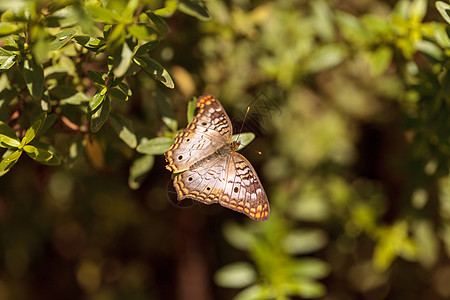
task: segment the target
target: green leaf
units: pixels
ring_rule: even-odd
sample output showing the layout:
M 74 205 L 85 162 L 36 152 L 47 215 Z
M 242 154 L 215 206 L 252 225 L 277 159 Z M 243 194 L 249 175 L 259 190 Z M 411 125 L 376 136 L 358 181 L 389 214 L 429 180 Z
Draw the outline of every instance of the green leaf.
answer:
M 28 153 L 33 153 L 38 149 L 35 146 L 31 145 L 25 145 L 23 148 L 24 151 Z
M 257 277 L 256 273 L 253 266 L 246 262 L 235 262 L 220 269 L 215 273 L 214 280 L 217 285 L 222 287 L 231 288 L 242 288 L 247 286 L 255 282 Z
M 413 0 L 411 3 L 409 10 L 410 19 L 415 22 L 421 22 L 425 16 L 426 15 L 428 2 L 427 0 Z
M 10 163 L 10 162 L 17 161 L 20 157 L 22 153 L 22 151 L 20 150 L 15 150 L 15 151 L 11 153 L 5 157 L 4 156 L 3 161 Z
M 56 150 L 50 145 L 45 143 L 33 141 L 33 145 L 36 149 L 34 153 L 34 154 L 29 153 L 28 155 L 34 159 L 35 160 L 42 164 L 53 166 L 59 165 L 61 163 L 61 159 L 59 157 Z
M 30 152 L 27 151 L 28 156 L 33 159 L 39 162 L 44 162 L 48 161 L 53 157 L 53 153 L 44 149 L 37 148 L 33 146 L 28 147 L 31 151 L 31 147 L 35 148 L 34 149 L 34 151 Z
M 282 245 L 284 250 L 288 253 L 297 255 L 300 254 L 306 254 L 315 252 L 323 248 L 327 244 L 328 240 L 327 236 L 323 230 L 317 229 L 312 229 L 308 230 L 293 230 L 287 235 L 283 241 Z
M 2 176 L 7 173 L 18 160 L 22 153 L 22 151 L 21 150 L 20 150 L 13 151 L 6 151 L 3 156 L 1 161 L 0 162 L 0 176 Z
M 146 43 L 139 47 L 136 51 L 135 56 L 139 57 L 141 56 L 145 56 L 149 52 L 154 49 L 159 45 L 159 40 L 154 40 L 156 41 L 151 41 Z
M 234 247 L 240 250 L 244 251 L 248 251 L 254 246 L 256 242 L 256 238 L 254 234 L 253 234 L 247 230 L 242 226 L 236 223 L 232 222 L 227 222 L 223 227 L 223 234 L 226 240 Z
M 124 24 L 119 24 L 115 26 L 114 26 L 112 31 L 110 35 L 108 36 L 107 41 L 107 45 L 108 49 L 117 49 L 123 45 L 125 41 L 126 37 L 126 28 Z
M 127 101 L 129 98 L 127 94 L 119 88 L 112 88 L 108 90 L 110 96 L 117 99 L 124 101 Z
M 19 141 L 20 145 L 20 142 L 14 130 L 6 124 L 1 121 L 0 122 L 0 146 L 5 148 L 10 147 L 16 147 L 20 146 L 18 145 L 17 146 L 15 141 Z
M 134 60 L 141 68 L 157 80 L 159 81 L 169 88 L 174 88 L 174 84 L 172 79 L 168 72 L 161 66 L 158 62 L 151 58 L 139 57 L 135 57 Z
M 13 53 L 6 50 L 2 48 L 0 48 L 0 73 L 11 68 L 15 63 L 16 61 L 16 55 Z
M 130 66 L 132 62 L 133 56 L 133 50 L 135 49 L 130 49 L 128 43 L 123 43 L 123 46 L 122 46 L 120 55 L 114 55 L 113 58 L 113 63 L 114 67 L 113 72 L 116 77 L 120 77 L 124 75 Z
M 326 289 L 324 285 L 318 282 L 311 280 L 300 278 L 292 278 L 294 279 L 290 282 L 285 283 L 285 293 L 295 296 L 299 296 L 300 298 L 307 299 L 323 297 L 326 293 Z
M 2 21 L 0 24 L 0 37 L 8 36 L 9 35 L 19 32 L 21 29 L 21 27 L 15 24 Z
M 106 86 L 105 82 L 105 78 L 106 74 L 102 72 L 92 71 L 93 70 L 88 70 L 87 73 L 90 79 L 96 84 L 102 87 L 104 87 Z
M 429 269 L 433 267 L 436 263 L 438 259 L 440 250 L 440 243 L 437 237 L 434 233 L 435 232 L 433 226 L 430 221 L 426 220 L 422 220 L 417 222 L 414 227 L 415 242 L 417 243 L 418 247 L 419 262 L 426 268 Z
M 68 43 L 77 32 L 77 30 L 75 29 L 71 29 L 63 31 L 55 35 L 55 39 L 50 43 L 50 50 L 52 50 L 52 51 L 61 49 L 62 47 Z
M 75 163 L 80 156 L 84 151 L 83 144 L 83 140 L 80 136 L 80 138 L 78 138 L 70 144 L 69 151 L 68 159 L 67 159 L 66 163 L 69 168 L 73 167 Z
M 62 99 L 59 101 L 59 105 L 65 105 L 70 104 L 75 105 L 79 105 L 86 102 L 90 101 L 90 99 L 87 95 L 82 92 L 76 90 L 75 88 L 67 86 L 66 86 L 59 85 L 48 91 L 53 97 L 57 99 Z
M 346 48 L 339 44 L 329 44 L 318 48 L 309 56 L 306 64 L 306 68 L 309 72 L 314 73 L 329 69 L 336 66 L 342 62 L 347 55 Z
M 191 123 L 193 120 L 195 112 L 197 99 L 195 96 L 193 99 L 192 99 L 188 102 L 187 115 L 187 119 L 188 123 Z
M 150 11 L 146 11 L 145 13 L 149 18 L 153 24 L 155 28 L 160 34 L 165 35 L 169 33 L 170 31 L 170 29 L 165 20 L 156 14 Z
M 32 60 L 26 60 L 21 64 L 22 72 L 23 76 L 27 85 L 28 90 L 34 99 L 39 100 L 43 92 L 44 84 L 44 74 L 42 66 L 37 64 Z
M 165 3 L 165 7 L 160 9 L 158 9 L 155 11 L 154 12 L 155 14 L 164 17 L 171 17 L 174 13 L 176 10 L 178 6 L 178 0 L 166 0 Z
M 250 132 L 245 132 L 247 133 L 234 134 L 232 137 L 232 141 L 238 140 L 240 143 L 239 148 L 236 150 L 240 150 L 244 148 L 252 142 L 255 138 L 255 134 Z
M 184 0 L 180 0 L 178 4 L 178 6 L 179 10 L 198 19 L 202 21 L 208 21 L 212 19 L 212 18 L 205 6 L 204 6 L 202 2 L 198 1 Z
M 275 299 L 276 297 L 273 292 L 268 289 L 265 285 L 259 284 L 255 284 L 243 290 L 236 295 L 233 299 L 234 300 L 252 300 L 271 299 Z
M 30 127 L 31 128 L 28 128 L 22 141 L 22 144 L 25 145 L 32 141 L 39 133 L 47 117 L 47 115 L 45 112 L 40 114 Z
M 326 1 L 322 0 L 318 0 L 311 2 L 314 18 L 313 20 L 315 29 L 322 40 L 329 41 L 333 40 L 335 35 L 335 31 L 333 21 L 333 14 L 329 6 Z
M 133 128 L 132 127 L 131 121 L 119 115 L 115 114 L 111 114 L 110 119 L 109 118 L 112 128 L 113 126 L 114 131 L 118 134 L 119 138 L 123 141 L 131 148 L 135 148 L 137 145 L 137 139 Z
M 146 155 L 144 156 L 138 157 L 132 164 L 130 168 L 130 172 L 128 180 L 128 183 L 131 189 L 138 189 L 141 185 L 144 180 L 153 167 L 154 163 L 154 156 L 152 155 Z
M 17 148 L 20 144 L 20 140 L 17 138 L 12 138 L 8 136 L 1 134 L 0 135 L 0 147 L 9 148 L 7 147 L 12 147 Z
M 446 3 L 441 1 L 437 1 L 435 4 L 436 7 L 439 12 L 446 22 L 450 24 L 450 5 Z
M 110 112 L 110 100 L 108 96 L 106 96 L 104 100 L 97 110 L 92 114 L 90 128 L 93 133 L 98 132 L 107 120 Z
M 90 5 L 85 5 L 86 10 L 93 20 L 107 24 L 117 24 L 118 22 L 123 20 L 124 19 L 120 15 L 113 11 L 107 8 L 98 6 Z
M 95 111 L 99 106 L 100 105 L 104 102 L 106 95 L 107 94 L 101 94 L 103 93 L 99 92 L 95 94 L 89 102 L 89 109 L 90 107 L 91 111 Z M 105 87 L 104 90 L 106 89 Z
M 150 26 L 146 24 L 133 24 L 127 27 L 128 31 L 131 35 L 139 40 L 148 41 L 154 41 L 158 39 L 158 33 L 155 29 Z
M 369 53 L 369 57 L 368 55 L 372 75 L 377 76 L 383 74 L 392 62 L 393 54 L 391 48 L 381 46 L 378 48 L 373 52 Z
M 140 142 L 136 149 L 139 153 L 150 155 L 160 155 L 164 154 L 164 152 L 168 151 L 173 142 L 173 139 L 168 137 L 157 137 L 149 140 L 145 140 Z
M 172 107 L 163 94 L 157 89 L 155 99 L 157 104 L 158 110 L 164 123 L 173 131 L 176 131 L 177 129 L 178 124 L 176 119 L 175 118 L 175 114 L 172 108 Z
M 291 276 L 313 279 L 320 279 L 324 278 L 329 275 L 330 271 L 330 266 L 325 262 L 319 259 L 315 258 L 302 258 L 292 262 L 289 266 Z
M 425 40 L 418 40 L 420 41 L 416 41 L 414 45 L 418 51 L 419 51 L 426 54 L 436 60 L 439 61 L 444 57 L 444 53 L 442 49 L 439 46 L 432 42 Z
M 438 44 L 443 48 L 450 48 L 450 38 L 446 31 L 446 26 L 440 26 L 444 24 L 442 23 L 438 23 L 440 24 L 435 23 L 437 24 L 433 24 L 434 34 L 434 36 Z M 450 5 L 449 7 L 449 13 L 450 11 Z
M 84 47 L 89 50 L 96 52 L 104 52 L 106 49 L 106 40 L 102 38 L 96 37 L 92 37 L 84 35 L 79 35 L 81 36 L 76 36 L 73 38 L 76 42 Z

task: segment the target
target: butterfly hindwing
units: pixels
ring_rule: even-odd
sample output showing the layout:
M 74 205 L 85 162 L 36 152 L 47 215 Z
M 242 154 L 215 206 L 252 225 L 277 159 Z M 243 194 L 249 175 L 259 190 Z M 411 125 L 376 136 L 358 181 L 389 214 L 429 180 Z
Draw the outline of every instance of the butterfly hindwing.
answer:
M 218 201 L 225 185 L 226 161 L 218 158 L 206 161 L 197 168 L 189 170 L 177 175 L 174 179 L 174 187 L 177 192 L 178 200 L 189 198 L 208 204 L 220 202 Z
M 254 169 L 250 163 L 245 157 L 238 153 L 233 151 L 228 156 L 226 170 L 226 184 L 222 195 L 219 200 L 219 203 L 223 206 L 245 214 L 251 218 L 257 220 L 266 220 L 270 213 L 269 203 L 263 187 Z

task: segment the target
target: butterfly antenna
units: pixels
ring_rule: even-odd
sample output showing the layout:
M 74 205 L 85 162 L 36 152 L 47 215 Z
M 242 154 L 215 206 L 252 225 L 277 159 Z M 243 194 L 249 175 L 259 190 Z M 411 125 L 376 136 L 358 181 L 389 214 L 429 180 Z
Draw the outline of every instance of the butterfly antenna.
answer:
M 239 140 L 240 135 L 242 132 L 245 121 L 250 109 L 250 106 L 248 106 L 244 118 L 242 122 L 241 127 L 240 129 L 237 137 L 236 140 Z

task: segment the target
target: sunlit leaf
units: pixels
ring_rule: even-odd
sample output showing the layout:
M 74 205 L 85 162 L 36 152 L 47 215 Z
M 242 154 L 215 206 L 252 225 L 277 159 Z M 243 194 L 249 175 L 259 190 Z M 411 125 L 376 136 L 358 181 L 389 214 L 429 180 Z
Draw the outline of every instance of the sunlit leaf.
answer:
M 317 229 L 312 229 L 308 230 L 296 230 L 292 231 L 287 235 L 283 241 L 282 245 L 286 252 L 293 254 L 304 254 L 311 253 L 323 248 L 327 244 L 328 240 L 327 236 L 324 231 Z
M 135 56 L 145 56 L 149 52 L 154 49 L 159 45 L 159 40 L 154 40 L 156 41 L 151 41 L 144 44 L 140 46 L 137 50 L 135 54 Z
M 226 239 L 232 246 L 236 248 L 244 251 L 248 251 L 256 242 L 256 237 L 250 232 L 246 230 L 241 226 L 235 223 L 229 223 L 224 224 L 223 229 L 223 234 Z
M 88 13 L 92 18 L 93 19 L 98 22 L 102 22 L 108 24 L 115 24 L 124 19 L 117 13 L 107 8 L 99 6 L 90 5 L 86 5 L 85 7 Z
M 53 157 L 53 153 L 44 149 L 37 148 L 33 146 L 32 145 L 27 153 L 31 158 L 39 162 L 44 162 L 48 161 Z M 31 150 L 31 147 L 34 148 L 32 152 Z
M 375 76 L 380 75 L 386 71 L 386 70 L 389 66 L 392 60 L 393 54 L 393 53 L 391 49 L 387 47 L 379 47 L 374 51 L 368 54 L 369 56 L 369 61 L 372 73 Z
M 435 4 L 436 7 L 439 12 L 446 22 L 450 24 L 450 4 L 446 3 L 442 1 L 436 1 Z
M 135 189 L 139 188 L 149 172 L 150 172 L 153 167 L 154 163 L 154 156 L 152 155 L 143 155 L 145 156 L 138 157 L 132 164 L 130 168 L 130 172 L 128 180 L 128 183 L 131 189 Z
M 329 44 L 316 49 L 308 59 L 306 67 L 309 72 L 317 72 L 334 67 L 342 62 L 346 56 L 346 48 L 339 44 Z
M 21 144 L 14 130 L 6 124 L 0 121 L 0 147 L 8 147 L 8 146 L 13 147 L 17 147 Z M 16 143 L 18 142 L 19 144 Z
M 131 121 L 117 114 L 111 114 L 110 119 L 111 126 L 113 127 L 114 131 L 118 134 L 119 138 L 123 141 L 131 148 L 135 148 L 137 145 L 137 139 L 133 128 L 132 127 Z
M 58 33 L 56 34 L 54 39 L 50 44 L 50 50 L 52 50 L 52 51 L 60 49 L 69 42 L 72 38 L 77 32 L 77 30 L 75 29 L 70 29 Z
M 38 116 L 38 117 L 33 123 L 27 130 L 22 142 L 25 144 L 23 145 L 27 144 L 32 141 L 39 132 L 43 125 L 47 117 L 47 113 L 43 113 Z
M 74 36 L 73 38 L 76 42 L 84 47 L 89 50 L 96 52 L 102 52 L 106 50 L 106 40 L 102 38 L 98 37 L 93 37 L 84 35 Z
M 17 150 L 13 152 L 12 150 L 4 153 L 0 162 L 0 176 L 2 176 L 7 173 L 18 160 L 22 153 L 22 151 L 18 150 Z
M 158 38 L 158 32 L 153 28 L 146 24 L 134 24 L 127 27 L 128 32 L 134 37 L 140 40 L 151 41 L 156 41 Z
M 253 266 L 246 262 L 235 262 L 219 269 L 214 276 L 214 280 L 216 284 L 222 287 L 233 288 L 242 288 L 251 284 L 254 283 L 257 277 Z
M 211 20 L 211 16 L 207 9 L 203 4 L 203 3 L 199 1 L 185 0 L 179 0 L 178 6 L 179 10 L 185 13 L 195 17 L 200 20 L 204 21 L 208 21 Z
M 272 291 L 265 285 L 259 284 L 255 284 L 243 290 L 236 295 L 233 299 L 236 300 L 252 300 L 269 299 L 273 299 L 276 297 Z
M 239 148 L 236 150 L 240 150 L 244 148 L 252 142 L 255 138 L 255 134 L 250 132 L 246 132 L 244 133 L 234 134 L 232 137 L 232 141 L 234 141 L 236 140 L 240 142 Z
M 178 0 L 166 0 L 165 3 L 165 7 L 158 9 L 155 11 L 153 12 L 157 15 L 164 17 L 171 17 L 176 10 L 178 6 Z
M 174 84 L 172 79 L 168 72 L 161 66 L 158 62 L 151 58 L 139 57 L 135 57 L 134 60 L 141 68 L 157 80 L 164 84 L 166 86 L 170 88 L 174 88 Z
M 4 22 L 1 22 L 0 25 L 0 37 L 7 36 L 15 33 L 19 31 L 20 31 L 21 27 L 16 24 Z
M 91 120 L 90 127 L 92 132 L 98 132 L 107 120 L 110 112 L 110 100 L 108 96 L 105 97 L 105 98 L 92 115 Z
M 330 271 L 330 266 L 325 262 L 321 260 L 314 258 L 301 258 L 292 263 L 289 267 L 290 271 L 293 276 L 299 276 L 304 278 L 317 279 L 321 279 L 329 275 Z
M 421 22 L 425 15 L 426 15 L 428 2 L 427 0 L 412 0 L 410 7 L 410 11 L 409 12 L 411 20 L 415 21 L 416 22 Z
M 130 49 L 130 48 L 127 43 L 123 43 L 120 56 L 116 55 L 114 57 L 114 69 L 113 69 L 115 77 L 120 77 L 124 75 L 130 66 L 132 62 L 133 56 L 133 50 L 135 49 Z
M 20 145 L 20 141 L 16 138 L 12 138 L 8 136 L 1 134 L 0 135 L 0 147 L 17 147 Z
M 174 141 L 172 138 L 166 137 L 156 137 L 149 140 L 145 140 L 139 143 L 139 144 L 136 149 L 139 153 L 150 155 L 160 155 L 164 154 L 164 152 L 168 151 L 170 147 Z
M 193 98 L 188 102 L 187 113 L 187 119 L 188 123 L 191 123 L 193 120 L 195 112 L 196 106 L 197 98 Z
M 102 104 L 106 97 L 106 95 L 99 92 L 95 94 L 89 102 L 89 109 L 90 107 L 91 111 L 95 111 L 99 106 L 100 105 Z
M 15 63 L 16 62 L 16 58 L 15 54 L 6 50 L 2 48 L 0 48 L 0 73 L 11 68 Z

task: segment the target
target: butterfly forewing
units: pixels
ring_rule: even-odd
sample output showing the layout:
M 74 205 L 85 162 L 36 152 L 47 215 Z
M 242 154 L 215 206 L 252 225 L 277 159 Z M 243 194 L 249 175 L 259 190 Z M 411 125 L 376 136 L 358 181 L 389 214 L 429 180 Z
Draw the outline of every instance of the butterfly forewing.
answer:
M 186 170 L 199 159 L 208 156 L 231 140 L 232 132 L 231 123 L 225 111 L 219 101 L 210 95 L 204 95 L 198 98 L 196 106 L 198 111 L 192 122 L 188 125 L 186 129 L 177 135 L 174 142 L 170 148 L 165 154 L 166 161 L 168 162 L 167 169 L 176 173 Z
M 238 143 L 231 143 L 232 127 L 230 120 L 222 106 L 217 99 L 209 95 L 202 95 L 197 101 L 198 113 L 184 131 L 178 134 L 174 143 L 165 154 L 168 164 L 166 168 L 176 173 L 174 180 L 174 186 L 177 192 L 178 200 L 189 198 L 208 204 L 219 202 L 223 206 L 245 214 L 254 220 L 266 220 L 270 212 L 268 200 L 261 183 L 254 169 L 245 157 L 235 151 Z

